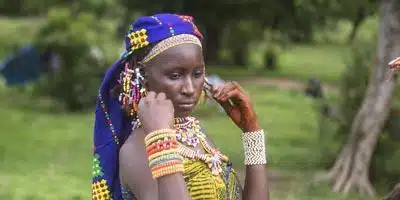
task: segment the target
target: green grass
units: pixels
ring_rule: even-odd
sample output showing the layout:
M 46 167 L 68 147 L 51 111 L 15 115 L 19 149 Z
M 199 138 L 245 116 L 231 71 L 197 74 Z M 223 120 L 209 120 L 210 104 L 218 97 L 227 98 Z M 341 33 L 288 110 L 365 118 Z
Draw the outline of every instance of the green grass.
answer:
M 11 97 L 4 97 L 5 93 L 1 93 L 0 104 L 0 112 L 5 116 L 0 122 L 2 137 L 0 141 L 0 154 L 2 158 L 0 162 L 0 199 L 9 199 L 13 200 L 26 199 L 50 200 L 55 199 L 88 199 L 90 195 L 91 153 L 93 122 L 93 114 L 52 114 L 19 107 L 6 100 Z M 267 130 L 270 167 L 271 171 L 278 171 L 284 179 L 289 177 L 291 181 L 283 182 L 281 187 L 286 188 L 271 191 L 275 199 L 338 199 L 339 197 L 329 193 L 327 188 L 321 187 L 311 190 L 303 186 L 302 181 L 308 181 L 320 162 L 318 152 L 316 125 L 316 118 L 313 102 L 300 93 L 255 87 L 245 87 L 251 96 L 263 127 Z M 240 139 L 240 132 L 224 114 L 216 112 L 212 107 L 203 108 L 197 112 L 207 131 L 221 150 L 231 157 L 236 168 L 243 169 L 243 155 Z M 212 111 L 208 115 L 204 115 L 206 110 Z M 6 95 L 13 95 L 9 91 Z M 14 98 L 21 98 L 15 94 Z
M 300 45 L 294 47 L 287 51 L 282 54 L 280 58 L 282 67 L 280 72 L 286 76 L 301 79 L 307 79 L 311 77 L 317 78 L 325 82 L 332 83 L 338 83 L 341 74 L 345 68 L 345 63 L 346 57 L 349 52 L 349 47 L 342 45 Z
M 257 87 L 246 87 L 253 100 L 259 119 L 268 132 L 269 150 L 271 155 L 270 162 L 272 167 L 289 169 L 294 167 L 298 167 L 299 162 L 305 167 L 315 164 L 316 161 L 302 156 L 310 155 L 309 145 L 315 146 L 313 142 L 316 141 L 316 128 L 314 122 L 316 118 L 312 102 L 299 93 L 278 91 L 274 89 L 268 89 Z M 227 152 L 233 159 L 234 163 L 242 163 L 243 157 L 243 153 L 240 148 L 240 131 L 223 112 L 219 114 L 211 115 L 204 119 L 204 125 L 217 144 Z M 292 113 L 302 113 L 303 117 L 300 118 Z M 283 145 L 288 145 L 288 148 L 279 148 Z M 229 142 L 226 142 L 227 136 L 229 136 Z M 291 126 L 287 126 L 288 122 L 291 122 Z M 210 109 L 209 112 L 215 112 Z
M 224 78 L 245 79 L 253 77 L 282 78 L 296 80 L 304 82 L 310 78 L 319 78 L 323 83 L 336 84 L 340 81 L 340 76 L 345 69 L 350 49 L 348 46 L 336 44 L 308 44 L 306 45 L 293 45 L 279 55 L 279 65 L 277 71 L 269 71 L 265 69 L 230 68 L 219 66 L 211 66 L 207 69 L 209 73 L 215 73 L 220 75 Z
M 225 78 L 232 78 L 239 79 L 243 78 L 247 79 L 255 76 L 262 77 L 285 78 L 302 81 L 305 81 L 310 78 L 317 78 L 326 83 L 337 85 L 340 80 L 340 76 L 346 68 L 347 61 L 351 58 L 351 44 L 347 44 L 347 37 L 350 30 L 350 22 L 338 22 L 336 29 L 320 31 L 316 31 L 315 36 L 315 42 L 311 44 L 303 44 L 291 45 L 282 50 L 278 57 L 278 68 L 275 72 L 262 69 L 226 68 L 217 66 L 215 67 L 212 66 L 208 69 L 210 73 L 216 73 L 221 75 Z M 376 39 L 377 17 L 369 17 L 362 25 L 359 30 L 354 44 L 367 42 Z M 256 55 L 253 57 L 260 57 L 260 55 Z M 253 54 L 260 54 L 258 51 Z M 255 60 L 261 60 L 259 58 Z

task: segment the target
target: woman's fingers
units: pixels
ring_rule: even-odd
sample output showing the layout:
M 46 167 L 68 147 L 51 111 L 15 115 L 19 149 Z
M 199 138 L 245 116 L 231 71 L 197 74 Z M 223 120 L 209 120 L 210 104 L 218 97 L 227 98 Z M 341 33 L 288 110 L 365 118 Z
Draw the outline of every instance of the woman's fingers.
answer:
M 234 89 L 235 86 L 231 83 L 233 82 L 229 82 L 221 86 L 215 88 L 213 97 L 217 99 L 222 98 L 220 97 L 229 91 L 233 89 Z
M 224 101 L 226 102 L 219 101 L 219 103 L 223 108 L 228 115 L 230 115 L 231 111 L 232 111 L 233 105 L 230 104 L 229 101 Z
M 220 98 L 220 100 L 224 102 L 227 101 L 232 98 L 232 99 L 241 101 L 243 99 L 242 96 L 244 95 L 242 95 L 240 90 L 236 88 L 233 89 L 223 94 Z

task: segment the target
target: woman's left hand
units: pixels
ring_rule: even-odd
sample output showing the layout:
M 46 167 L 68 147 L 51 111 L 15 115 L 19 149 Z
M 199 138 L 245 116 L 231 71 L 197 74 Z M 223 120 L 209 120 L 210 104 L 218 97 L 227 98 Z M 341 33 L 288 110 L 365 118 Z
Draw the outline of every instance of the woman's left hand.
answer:
M 256 114 L 250 101 L 250 99 L 244 92 L 240 85 L 236 82 L 228 82 L 224 84 L 213 89 L 213 98 L 223 107 L 225 111 L 230 117 L 235 124 L 245 132 L 255 131 L 260 129 L 259 123 L 257 119 Z

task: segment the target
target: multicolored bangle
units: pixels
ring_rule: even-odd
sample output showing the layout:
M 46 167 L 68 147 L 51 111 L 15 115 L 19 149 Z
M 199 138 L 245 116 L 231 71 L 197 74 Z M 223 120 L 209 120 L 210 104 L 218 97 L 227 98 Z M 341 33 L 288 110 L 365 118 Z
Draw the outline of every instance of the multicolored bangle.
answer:
M 242 133 L 242 137 L 244 149 L 245 165 L 260 165 L 267 164 L 266 152 L 264 131 L 262 130 L 258 130 L 258 131 Z
M 177 142 L 175 130 L 171 129 L 162 129 L 160 130 L 154 131 L 149 134 L 145 137 L 146 151 L 148 155 L 149 165 L 152 172 L 153 179 L 155 179 L 167 175 L 175 173 L 184 171 L 182 157 L 178 151 L 178 142 Z

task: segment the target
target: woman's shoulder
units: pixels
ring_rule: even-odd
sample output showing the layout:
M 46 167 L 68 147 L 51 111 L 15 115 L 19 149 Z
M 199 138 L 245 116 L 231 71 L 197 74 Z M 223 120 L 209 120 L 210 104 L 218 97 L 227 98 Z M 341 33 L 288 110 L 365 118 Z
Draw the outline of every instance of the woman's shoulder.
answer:
M 129 155 L 133 151 L 137 150 L 137 148 L 139 148 L 144 145 L 144 140 L 145 136 L 144 131 L 142 128 L 136 128 L 136 129 L 132 131 L 132 132 L 124 143 L 121 147 L 120 152 L 122 155 L 120 156 L 123 156 L 126 151 L 130 152 Z
M 144 143 L 144 137 L 143 130 L 137 129 L 128 137 L 128 138 L 122 146 L 119 151 L 119 161 L 121 173 L 122 176 L 125 176 L 133 171 L 139 171 L 148 166 L 140 163 L 146 163 L 147 157 L 145 148 Z M 137 175 L 138 173 L 134 174 Z
M 126 186 L 133 194 L 137 195 L 138 199 L 142 199 L 140 197 L 141 194 L 147 194 L 151 191 L 153 191 L 157 188 L 155 182 L 152 178 L 151 170 L 148 165 L 148 159 L 147 154 L 144 143 L 145 134 L 142 128 L 135 129 L 122 146 L 120 150 L 119 159 L 120 174 L 122 185 Z

